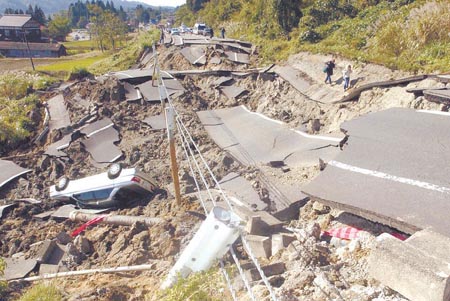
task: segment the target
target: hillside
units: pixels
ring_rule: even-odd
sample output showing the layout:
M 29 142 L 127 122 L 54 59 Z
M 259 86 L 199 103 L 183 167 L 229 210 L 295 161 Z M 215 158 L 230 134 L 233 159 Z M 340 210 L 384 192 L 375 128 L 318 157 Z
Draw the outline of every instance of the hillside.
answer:
M 7 0 L 0 0 L 0 13 L 3 13 L 6 8 L 9 8 L 26 10 L 30 3 L 33 7 L 37 5 L 42 8 L 46 15 L 53 14 L 62 10 L 67 10 L 70 4 L 76 2 L 75 0 L 17 0 L 13 1 Z M 116 7 L 122 6 L 124 9 L 129 8 L 135 8 L 139 4 L 146 6 L 150 6 L 142 2 L 136 1 L 132 1 L 117 0 L 113 1 Z
M 189 1 L 177 11 L 177 19 L 179 23 L 191 24 L 197 20 L 205 22 L 218 32 L 221 27 L 226 27 L 227 36 L 251 41 L 259 47 L 260 53 L 266 61 L 286 59 L 289 55 L 303 50 L 321 53 L 341 55 L 362 63 L 370 62 L 384 65 L 391 68 L 407 70 L 417 72 L 423 71 L 430 72 L 449 72 L 450 60 L 450 2 L 441 0 L 429 1 L 418 0 L 342 1 L 337 0 L 329 1 L 285 1 L 247 1 L 239 0 L 231 2 L 224 0 L 212 0 L 210 1 Z

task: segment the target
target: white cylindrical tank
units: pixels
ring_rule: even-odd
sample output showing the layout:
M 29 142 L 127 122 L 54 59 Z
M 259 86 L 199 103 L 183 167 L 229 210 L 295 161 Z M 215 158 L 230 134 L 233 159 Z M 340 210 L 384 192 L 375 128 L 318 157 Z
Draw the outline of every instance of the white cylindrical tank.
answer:
M 183 251 L 180 257 L 169 273 L 161 287 L 164 289 L 168 288 L 175 284 L 178 279 L 178 275 L 184 278 L 188 276 L 192 272 L 203 271 L 209 269 L 216 259 L 222 258 L 226 253 L 234 242 L 239 236 L 239 226 L 241 219 L 235 214 L 220 207 L 214 207 L 188 245 Z

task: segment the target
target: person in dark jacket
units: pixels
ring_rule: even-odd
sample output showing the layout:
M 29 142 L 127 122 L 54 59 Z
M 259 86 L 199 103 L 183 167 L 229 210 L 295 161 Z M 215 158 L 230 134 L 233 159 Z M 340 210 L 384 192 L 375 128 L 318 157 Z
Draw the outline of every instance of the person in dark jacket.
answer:
M 213 28 L 211 28 L 210 31 L 210 38 L 213 38 L 214 34 Z
M 326 76 L 325 83 L 327 83 L 331 84 L 331 75 L 333 75 L 333 70 L 335 67 L 335 59 L 331 59 L 333 60 L 326 62 L 326 66 L 324 72 L 325 70 Z
M 225 32 L 226 32 L 224 27 L 222 27 L 221 30 L 221 38 L 224 39 L 225 37 Z

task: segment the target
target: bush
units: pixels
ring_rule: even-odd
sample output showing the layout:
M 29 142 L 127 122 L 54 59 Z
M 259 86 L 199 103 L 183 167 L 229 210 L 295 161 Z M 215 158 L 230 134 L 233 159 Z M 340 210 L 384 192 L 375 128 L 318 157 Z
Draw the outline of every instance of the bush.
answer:
M 303 31 L 300 35 L 299 39 L 301 40 L 299 41 L 306 42 L 315 43 L 321 40 L 321 37 L 316 31 L 307 29 L 309 30 L 307 30 Z
M 94 76 L 84 67 L 75 67 L 70 74 L 68 80 L 77 80 L 82 79 L 87 77 L 89 78 Z
M 30 288 L 19 300 L 20 301 L 59 301 L 63 300 L 63 297 L 61 293 L 54 285 L 48 284 L 39 284 Z
M 38 103 L 37 96 L 31 95 L 18 100 L 0 99 L 0 146 L 0 152 L 5 150 L 9 146 L 18 145 L 20 142 L 29 137 L 30 133 L 34 128 L 34 125 L 29 117 L 29 112 L 35 109 Z

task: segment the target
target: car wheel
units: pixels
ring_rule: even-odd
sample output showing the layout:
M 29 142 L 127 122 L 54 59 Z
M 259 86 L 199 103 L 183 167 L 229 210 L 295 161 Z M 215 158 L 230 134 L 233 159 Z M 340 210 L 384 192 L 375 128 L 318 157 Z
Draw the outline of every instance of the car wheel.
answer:
M 55 185 L 56 192 L 57 191 L 61 191 L 63 190 L 68 186 L 69 182 L 69 178 L 65 177 L 61 177 L 63 178 L 60 178 L 58 182 Z
M 108 173 L 108 178 L 112 179 L 116 178 L 120 175 L 122 168 L 121 164 L 117 163 L 116 164 L 112 164 L 109 169 L 107 175 Z

